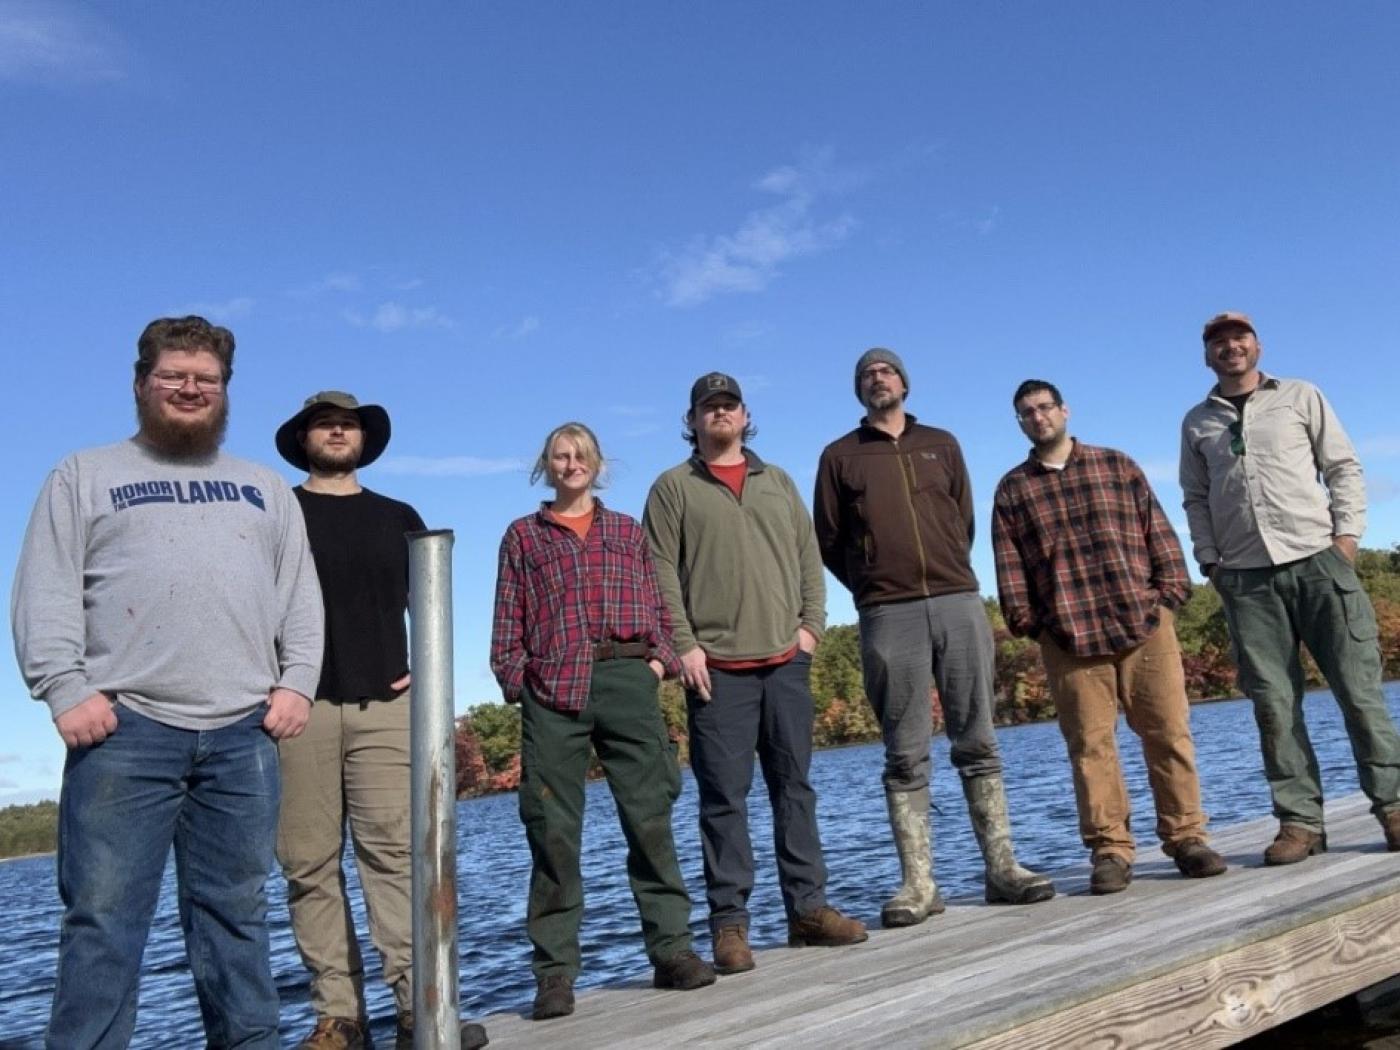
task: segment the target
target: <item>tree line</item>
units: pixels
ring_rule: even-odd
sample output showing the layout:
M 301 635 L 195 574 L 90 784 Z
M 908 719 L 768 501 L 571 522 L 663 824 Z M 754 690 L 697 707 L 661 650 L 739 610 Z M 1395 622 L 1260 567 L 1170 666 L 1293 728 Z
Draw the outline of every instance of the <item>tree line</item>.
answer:
M 814 654 L 811 681 L 815 703 L 814 744 L 822 748 L 879 741 L 880 727 L 864 694 L 857 626 L 845 625 L 830 628 Z M 458 797 L 467 797 L 516 789 L 520 775 L 520 720 L 518 704 L 486 703 L 475 706 L 457 720 L 455 735 Z M 1200 585 L 1176 614 L 1189 698 L 1199 701 L 1237 696 L 1229 638 L 1217 593 L 1208 585 Z M 1036 642 L 1010 636 L 994 598 L 984 600 L 996 642 L 996 718 L 1002 726 L 1055 718 Z M 1355 568 L 1375 607 L 1385 679 L 1400 679 L 1400 547 L 1388 551 L 1362 549 Z M 53 851 L 56 844 L 57 804 L 48 801 L 0 808 L 0 858 Z M 668 730 L 682 763 L 689 758 L 684 695 L 680 685 L 669 680 L 660 687 L 660 703 Z M 1304 656 L 1310 686 L 1325 684 L 1310 657 Z M 943 726 L 936 690 L 929 696 L 936 730 Z M 600 775 L 595 758 L 592 775 Z
M 881 728 L 864 693 L 857 626 L 843 625 L 829 628 L 814 654 L 810 685 L 815 699 L 814 742 L 818 748 L 879 741 Z M 520 775 L 520 721 L 518 705 L 487 703 L 474 706 L 456 722 L 457 793 L 462 797 L 516 789 Z M 1218 595 L 1212 586 L 1198 585 L 1177 613 L 1176 624 L 1189 698 L 1194 702 L 1238 696 L 1229 638 Z M 995 598 L 983 600 L 996 642 L 996 720 L 1002 726 L 1055 718 L 1056 713 L 1035 641 L 1010 636 Z M 1400 679 L 1400 544 L 1388 551 L 1362 549 L 1355 568 L 1375 607 L 1385 679 Z M 660 704 L 671 738 L 683 763 L 688 757 L 685 704 L 682 688 L 671 680 L 660 687 Z M 1305 654 L 1304 661 L 1310 687 L 1325 684 L 1313 660 Z M 930 697 L 936 732 L 942 728 L 942 714 L 935 688 Z M 595 757 L 590 775 L 602 774 Z

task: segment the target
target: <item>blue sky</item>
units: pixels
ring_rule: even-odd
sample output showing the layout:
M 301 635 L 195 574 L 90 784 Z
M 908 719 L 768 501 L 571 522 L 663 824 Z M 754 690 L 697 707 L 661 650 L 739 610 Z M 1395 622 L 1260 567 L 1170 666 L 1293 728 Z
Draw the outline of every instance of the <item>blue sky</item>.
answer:
M 86 4 L 0 0 L 0 345 L 9 386 L 11 448 L 0 464 L 0 583 L 7 594 L 29 508 L 46 473 L 68 451 L 129 436 L 135 336 L 153 316 L 196 311 L 232 327 L 239 343 L 228 450 L 279 466 L 271 434 L 311 391 L 334 386 L 389 408 L 396 437 L 364 483 L 415 504 L 431 526 L 455 528 L 457 707 L 498 698 L 485 664 L 496 547 L 506 523 L 534 505 L 527 467 L 551 426 L 574 417 L 593 425 L 614 465 L 610 505 L 636 514 L 654 475 L 686 456 L 678 426 L 691 380 L 712 368 L 738 375 L 760 434 L 754 447 L 809 489 L 820 448 L 858 421 L 851 366 L 868 345 L 896 348 L 911 371 L 911 412 L 960 436 L 979 507 L 975 563 L 985 592 L 993 590 L 986 512 L 997 478 L 1025 453 L 1008 398 L 1022 378 L 1050 378 L 1063 388 L 1079 437 L 1124 449 L 1144 464 L 1174 522 L 1183 523 L 1174 468 L 1180 415 L 1210 386 L 1198 343 L 1201 322 L 1224 308 L 1254 315 L 1269 370 L 1318 382 L 1363 453 L 1371 499 L 1368 547 L 1400 543 L 1400 426 L 1395 412 L 1400 292 L 1400 7 L 1389 3 L 793 3 Z M 63 751 L 46 713 L 11 670 L 0 762 L 0 804 L 57 792 Z M 850 598 L 829 580 L 831 621 L 853 622 Z

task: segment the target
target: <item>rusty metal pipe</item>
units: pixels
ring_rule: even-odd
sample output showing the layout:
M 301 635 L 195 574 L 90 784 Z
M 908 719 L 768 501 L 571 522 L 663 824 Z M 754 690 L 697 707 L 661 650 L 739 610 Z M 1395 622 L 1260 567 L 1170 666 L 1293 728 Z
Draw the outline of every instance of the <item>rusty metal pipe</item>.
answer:
M 455 770 L 451 558 L 454 535 L 451 529 L 409 533 L 411 680 L 411 833 L 412 847 L 414 1047 L 418 1050 L 460 1050 L 456 869 L 456 774 Z

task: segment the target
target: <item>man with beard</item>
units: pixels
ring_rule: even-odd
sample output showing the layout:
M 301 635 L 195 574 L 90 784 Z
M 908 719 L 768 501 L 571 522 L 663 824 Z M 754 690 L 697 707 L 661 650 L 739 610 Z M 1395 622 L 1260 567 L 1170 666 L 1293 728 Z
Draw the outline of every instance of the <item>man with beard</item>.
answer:
M 745 447 L 754 434 L 737 380 L 715 371 L 694 382 L 683 435 L 696 451 L 688 461 L 661 474 L 650 490 L 644 516 L 662 593 L 668 603 L 686 692 L 691 762 L 699 793 L 701 839 L 716 971 L 724 975 L 753 969 L 748 902 L 753 887 L 754 867 L 747 817 L 747 801 L 757 749 L 773 811 L 773 835 L 790 945 L 839 946 L 867 940 L 864 924 L 827 905 L 825 867 L 816 816 L 816 795 L 809 781 L 814 710 L 809 681 L 812 655 L 825 625 L 824 584 L 810 518 L 789 475 Z
M 1200 879 L 1225 872 L 1226 862 L 1207 844 L 1181 658 L 1174 627 L 1174 610 L 1190 596 L 1190 584 L 1180 545 L 1141 469 L 1124 453 L 1079 442 L 1066 432 L 1070 411 L 1053 383 L 1027 379 L 1013 394 L 1014 414 L 1033 447 L 1028 459 L 1003 476 L 994 496 L 993 539 L 1001 607 L 1010 633 L 1038 640 L 1060 728 L 1069 751 L 1081 836 L 1092 857 L 1091 892 L 1099 895 L 1123 891 L 1130 882 L 1136 846 L 1129 825 L 1129 801 L 1114 739 L 1120 701 L 1131 729 L 1139 736 L 1155 805 L 1157 835 L 1183 875 Z
M 57 977 L 46 1045 L 57 1050 L 126 1046 L 135 1026 L 141 960 L 168 853 L 174 846 L 181 928 L 209 1045 L 277 1048 L 278 998 L 270 968 L 264 887 L 274 854 L 279 792 L 276 743 L 303 731 L 318 677 L 323 640 L 321 599 L 299 507 L 288 486 L 271 470 L 221 453 L 234 351 L 233 334 L 194 316 L 155 320 L 139 336 L 134 388 L 140 430 L 130 441 L 73 453 L 48 476 L 32 515 L 15 578 L 11 612 L 18 662 L 33 696 L 47 703 L 67 748 L 59 815 L 57 881 L 64 906 Z
M 411 1048 L 413 1031 L 410 786 L 410 697 L 405 617 L 409 585 L 406 533 L 426 529 L 415 508 L 362 487 L 356 471 L 380 457 L 391 437 L 390 417 L 381 406 L 361 404 L 349 393 L 325 391 L 314 394 L 276 432 L 275 445 L 284 459 L 310 476 L 294 491 L 302 509 L 324 599 L 326 630 L 320 680 L 305 733 L 280 745 L 283 801 L 276 849 L 288 883 L 288 903 L 297 947 L 311 974 L 311 1003 L 317 1016 L 316 1026 L 300 1045 L 301 1050 L 357 1050 L 367 1044 L 364 971 L 342 867 L 347 818 L 374 943 L 381 956 L 383 977 L 396 998 L 398 1048 Z M 461 1043 L 467 1050 L 487 1043 L 480 1025 L 462 1025 Z
M 1196 560 L 1219 594 L 1232 639 L 1241 688 L 1253 702 L 1279 833 L 1264 854 L 1265 864 L 1292 864 L 1327 849 L 1319 768 L 1303 718 L 1304 675 L 1299 644 L 1306 643 L 1342 710 L 1362 786 L 1391 851 L 1400 850 L 1400 741 L 1381 690 L 1382 668 L 1375 612 L 1352 567 L 1366 522 L 1365 490 L 1359 458 L 1329 403 L 1312 383 L 1266 375 L 1258 367 L 1261 347 L 1251 320 L 1242 313 L 1222 313 L 1208 320 L 1203 330 L 1205 364 L 1219 379 L 1204 400 L 1188 411 L 1181 426 L 1180 481 Z
M 902 886 L 881 910 L 884 926 L 910 926 L 945 910 L 931 871 L 929 820 L 931 689 L 936 680 L 951 749 L 985 865 L 985 900 L 1026 905 L 1053 897 L 1051 881 L 1018 865 L 1013 850 L 997 740 L 993 728 L 994 641 L 970 561 L 974 522 L 971 486 L 960 448 L 951 432 L 921 425 L 904 409 L 909 377 L 899 356 L 885 348 L 871 348 L 857 360 L 854 377 L 855 394 L 868 412 L 857 428 L 826 447 L 819 462 L 814 505 L 816 531 L 824 564 L 851 592 L 859 615 L 862 665 L 867 695 L 882 723 L 886 754 L 883 778 L 890 822 L 902 871 Z

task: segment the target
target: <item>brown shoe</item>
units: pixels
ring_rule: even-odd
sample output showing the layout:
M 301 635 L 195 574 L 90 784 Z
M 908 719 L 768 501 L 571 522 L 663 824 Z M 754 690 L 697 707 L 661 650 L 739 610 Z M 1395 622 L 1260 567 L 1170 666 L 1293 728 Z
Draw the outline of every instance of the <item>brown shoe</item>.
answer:
M 1382 814 L 1380 818 L 1388 850 L 1394 852 L 1400 851 L 1400 809 L 1393 809 Z
M 716 980 L 716 970 L 692 951 L 685 950 L 657 964 L 654 969 L 654 987 L 660 989 L 692 990 L 714 984 Z
M 1174 846 L 1172 858 L 1182 875 L 1189 878 L 1204 878 L 1219 875 L 1227 870 L 1227 862 L 1201 839 L 1192 837 Z
M 830 906 L 825 906 L 789 921 L 788 947 L 815 946 L 842 946 L 864 942 L 869 937 L 866 929 L 860 921 L 846 916 Z
M 573 989 L 573 980 L 570 976 L 555 974 L 537 978 L 537 990 L 532 1009 L 532 1019 L 538 1021 L 567 1016 L 574 1012 L 575 1000 Z
M 1271 866 L 1292 864 L 1302 861 L 1311 856 L 1326 851 L 1326 839 L 1325 832 L 1316 832 L 1297 824 L 1283 823 L 1274 841 L 1264 852 L 1264 863 Z
M 1106 895 L 1125 891 L 1132 880 L 1132 866 L 1123 858 L 1115 854 L 1104 854 L 1094 859 L 1090 882 L 1090 892 L 1094 895 Z
M 367 1028 L 363 1022 L 355 1018 L 339 1017 L 319 1017 L 314 1030 L 298 1045 L 298 1050 L 363 1050 L 366 1044 Z
M 717 973 L 723 975 L 734 974 L 751 971 L 755 968 L 755 961 L 747 940 L 747 929 L 741 925 L 727 925 L 720 928 L 714 938 L 714 968 Z

